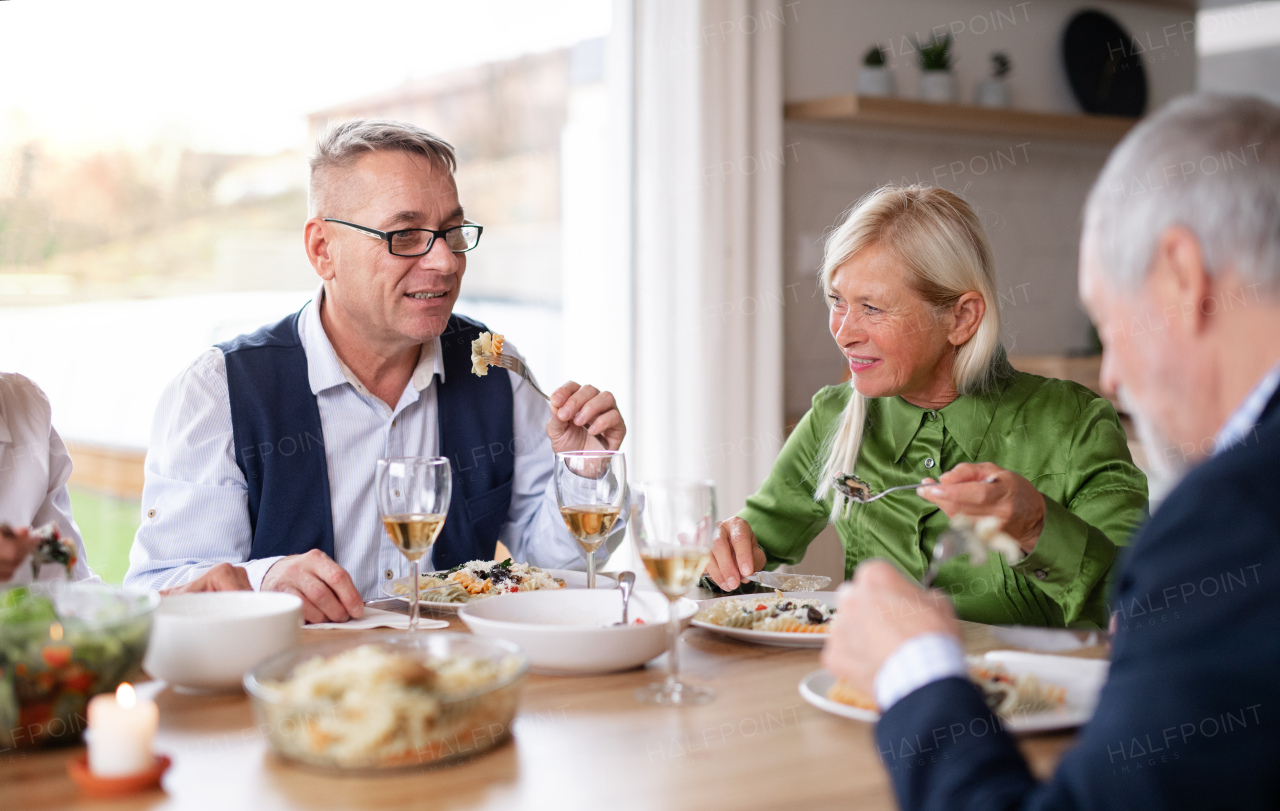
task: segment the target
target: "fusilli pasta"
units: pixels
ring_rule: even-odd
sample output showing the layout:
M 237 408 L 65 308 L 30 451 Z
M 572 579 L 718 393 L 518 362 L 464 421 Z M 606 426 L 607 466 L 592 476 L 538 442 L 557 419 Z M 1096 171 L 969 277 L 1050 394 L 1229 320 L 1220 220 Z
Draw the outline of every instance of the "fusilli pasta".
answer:
M 564 588 L 564 582 L 551 576 L 538 567 L 513 562 L 509 559 L 500 563 L 489 561 L 471 561 L 446 572 L 423 573 L 419 578 L 419 599 L 426 602 L 447 603 L 464 603 L 498 594 L 537 590 L 551 590 Z M 407 583 L 398 583 L 392 588 L 397 595 L 408 596 L 410 589 Z
M 790 598 L 780 591 L 773 596 L 737 598 L 719 600 L 696 615 L 695 619 L 723 627 L 772 632 L 801 633 L 826 633 L 836 610 L 817 599 L 800 599 Z

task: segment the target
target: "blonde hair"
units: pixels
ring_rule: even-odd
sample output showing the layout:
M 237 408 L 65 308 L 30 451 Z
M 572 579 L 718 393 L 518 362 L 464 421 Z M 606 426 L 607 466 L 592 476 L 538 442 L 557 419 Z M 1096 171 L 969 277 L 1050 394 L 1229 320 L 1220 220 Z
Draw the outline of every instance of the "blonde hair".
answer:
M 825 293 L 830 295 L 835 272 L 862 251 L 875 246 L 888 250 L 908 274 L 907 282 L 928 305 L 941 309 L 952 307 L 965 292 L 978 292 L 985 302 L 985 313 L 973 337 L 956 349 L 952 382 L 961 396 L 984 390 L 990 384 L 1003 354 L 1000 338 L 1000 318 L 992 253 L 979 217 L 962 198 L 946 190 L 918 185 L 887 185 L 861 199 L 826 241 L 820 279 Z M 831 519 L 836 520 L 846 511 L 846 498 L 831 487 L 836 474 L 855 472 L 867 410 L 867 398 L 855 389 L 836 429 L 826 439 L 817 458 L 825 461 L 816 483 L 815 500 L 821 501 L 829 494 L 835 495 Z

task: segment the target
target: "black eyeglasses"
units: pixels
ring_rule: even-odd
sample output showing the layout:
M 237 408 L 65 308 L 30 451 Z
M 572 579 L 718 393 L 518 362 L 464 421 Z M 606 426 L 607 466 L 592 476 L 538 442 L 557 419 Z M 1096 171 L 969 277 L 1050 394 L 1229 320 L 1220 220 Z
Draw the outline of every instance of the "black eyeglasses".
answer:
M 436 238 L 442 238 L 453 253 L 466 253 L 477 246 L 484 227 L 474 223 L 467 223 L 439 231 L 428 229 L 409 229 L 386 232 L 333 218 L 323 218 L 324 221 L 337 223 L 360 231 L 369 235 L 386 241 L 390 253 L 395 256 L 412 257 L 424 255 L 430 251 Z

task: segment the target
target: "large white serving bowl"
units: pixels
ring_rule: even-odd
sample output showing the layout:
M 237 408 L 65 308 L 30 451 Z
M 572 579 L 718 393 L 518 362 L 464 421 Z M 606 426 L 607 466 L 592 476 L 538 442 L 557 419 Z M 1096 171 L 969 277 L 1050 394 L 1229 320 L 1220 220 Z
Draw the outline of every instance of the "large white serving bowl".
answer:
M 667 624 L 670 603 L 661 593 L 637 591 L 631 596 L 629 626 L 613 626 L 621 617 L 621 592 L 616 590 L 537 591 L 502 595 L 464 606 L 458 614 L 475 635 L 507 640 L 520 646 L 527 653 L 533 672 L 564 675 L 614 672 L 638 667 L 663 653 L 667 645 Z M 686 627 L 698 607 L 692 600 L 682 599 L 676 604 L 682 627 Z
M 143 664 L 144 671 L 182 691 L 195 692 L 214 692 L 238 690 L 247 671 L 264 659 L 297 644 L 303 620 L 301 599 L 295 595 L 270 592 L 230 591 L 193 593 L 163 597 L 155 614 L 151 638 Z

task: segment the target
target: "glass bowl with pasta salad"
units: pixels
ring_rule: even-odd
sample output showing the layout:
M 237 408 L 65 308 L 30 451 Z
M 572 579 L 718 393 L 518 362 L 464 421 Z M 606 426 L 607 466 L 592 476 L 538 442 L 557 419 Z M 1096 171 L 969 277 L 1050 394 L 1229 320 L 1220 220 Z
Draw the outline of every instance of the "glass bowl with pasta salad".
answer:
M 371 640 L 367 637 L 295 648 L 263 661 L 245 676 L 244 684 L 272 750 L 288 761 L 323 769 L 362 772 L 433 765 L 478 755 L 504 742 L 509 736 L 528 659 L 515 644 L 458 633 L 435 633 Z

